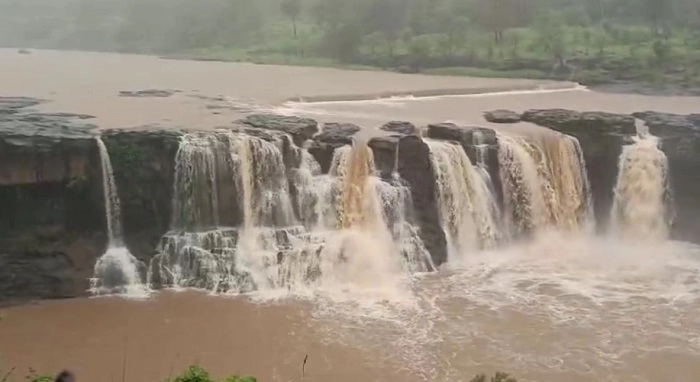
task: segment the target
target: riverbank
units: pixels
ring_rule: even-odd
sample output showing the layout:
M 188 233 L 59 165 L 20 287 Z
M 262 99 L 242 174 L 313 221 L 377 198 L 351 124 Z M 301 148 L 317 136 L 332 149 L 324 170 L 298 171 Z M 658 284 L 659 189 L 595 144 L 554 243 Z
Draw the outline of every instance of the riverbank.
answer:
M 287 54 L 267 54 L 251 53 L 245 50 L 200 49 L 189 52 L 161 55 L 160 58 L 184 60 L 252 63 L 262 65 L 281 65 L 371 71 L 382 71 L 440 76 L 488 78 L 545 80 L 575 82 L 596 91 L 620 94 L 632 94 L 670 96 L 700 96 L 700 73 L 676 68 L 651 68 L 638 58 L 627 58 L 611 57 L 607 60 L 600 58 L 573 58 L 563 67 L 553 66 L 550 58 L 535 59 L 531 58 L 476 62 L 466 57 L 450 59 L 449 63 L 470 62 L 474 66 L 441 66 L 441 60 L 435 60 L 424 67 L 409 66 L 410 57 L 398 58 L 382 65 L 370 57 L 360 57 L 350 63 L 344 63 L 328 58 Z

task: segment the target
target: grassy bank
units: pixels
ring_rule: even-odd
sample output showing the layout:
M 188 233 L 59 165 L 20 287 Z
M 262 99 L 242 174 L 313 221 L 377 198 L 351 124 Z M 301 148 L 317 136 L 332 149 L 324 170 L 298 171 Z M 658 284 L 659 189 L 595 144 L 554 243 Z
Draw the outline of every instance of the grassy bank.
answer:
M 377 69 L 414 73 L 569 80 L 589 85 L 627 85 L 622 89 L 659 89 L 668 92 L 700 94 L 700 4 L 695 0 L 647 0 L 641 5 L 628 0 L 585 1 L 573 0 L 287 0 L 128 0 L 117 2 L 109 0 L 0 0 L 0 46 L 108 51 L 157 54 L 166 57 L 360 69 Z

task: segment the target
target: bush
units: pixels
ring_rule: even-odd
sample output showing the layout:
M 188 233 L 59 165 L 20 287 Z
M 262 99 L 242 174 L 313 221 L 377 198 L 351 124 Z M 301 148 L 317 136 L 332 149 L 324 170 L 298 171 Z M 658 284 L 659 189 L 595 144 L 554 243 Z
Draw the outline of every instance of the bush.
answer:
M 176 377 L 175 379 L 169 380 L 166 382 L 217 382 L 217 380 L 213 379 L 206 370 L 199 366 L 194 365 L 189 367 L 182 375 Z M 256 382 L 257 380 L 252 377 L 243 377 L 234 375 L 226 378 L 219 382 Z

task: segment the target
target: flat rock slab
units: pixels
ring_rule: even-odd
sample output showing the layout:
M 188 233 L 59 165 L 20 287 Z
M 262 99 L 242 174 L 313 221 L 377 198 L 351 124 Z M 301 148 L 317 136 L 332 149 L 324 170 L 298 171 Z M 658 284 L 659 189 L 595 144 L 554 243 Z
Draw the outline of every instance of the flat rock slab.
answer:
M 294 141 L 299 145 L 314 136 L 318 130 L 318 123 L 313 119 L 290 116 L 286 116 L 270 114 L 254 114 L 248 116 L 239 122 L 246 125 L 260 129 L 270 130 L 285 133 L 291 135 Z
M 385 131 L 407 135 L 418 135 L 419 130 L 413 123 L 404 121 L 391 121 L 380 127 L 380 129 Z
M 498 110 L 489 111 L 484 113 L 484 117 L 488 122 L 497 123 L 517 123 L 521 121 L 521 117 L 519 113 L 509 110 L 500 109 Z
M 120 97 L 151 97 L 162 98 L 169 97 L 178 92 L 177 90 L 152 89 L 146 89 L 148 90 L 124 91 L 120 91 L 119 94 Z
M 352 144 L 354 135 L 361 130 L 361 127 L 350 123 L 324 123 L 321 133 L 317 134 L 314 138 L 315 141 L 324 143 L 336 146 L 340 146 L 348 144 Z

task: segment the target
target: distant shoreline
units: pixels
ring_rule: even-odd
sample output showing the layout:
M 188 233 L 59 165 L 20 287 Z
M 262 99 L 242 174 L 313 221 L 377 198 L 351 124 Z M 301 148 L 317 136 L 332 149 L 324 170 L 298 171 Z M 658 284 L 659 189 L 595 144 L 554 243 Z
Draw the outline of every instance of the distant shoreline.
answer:
M 578 84 L 587 88 L 592 91 L 619 94 L 633 94 L 653 96 L 687 96 L 700 97 L 700 87 L 693 87 L 685 88 L 679 83 L 669 82 L 661 84 L 654 84 L 641 81 L 617 79 L 616 78 L 596 79 L 581 78 L 569 79 L 556 78 L 545 73 L 525 70 L 493 70 L 477 67 L 436 68 L 412 73 L 404 73 L 393 68 L 384 68 L 371 66 L 351 65 L 345 65 L 334 63 L 326 63 L 320 64 L 316 61 L 290 57 L 286 60 L 270 60 L 263 57 L 252 57 L 245 59 L 228 59 L 216 56 L 181 54 L 171 54 L 169 55 L 156 55 L 159 59 L 230 63 L 246 63 L 258 65 L 273 65 L 330 68 L 346 70 L 380 71 L 407 74 L 483 78 L 524 79 L 550 81 L 560 83 L 569 83 Z M 438 94 L 430 94 L 425 97 L 443 95 L 463 95 L 475 93 L 460 93 L 460 89 L 434 90 L 436 91 L 453 91 L 458 93 Z M 407 95 L 407 94 L 392 94 L 387 96 L 381 95 L 375 98 L 384 98 Z M 309 101 L 311 97 L 307 97 L 305 102 L 326 102 L 324 101 Z M 356 101 L 362 99 L 342 99 L 342 101 Z M 415 97 L 424 97 L 421 95 L 411 94 Z

